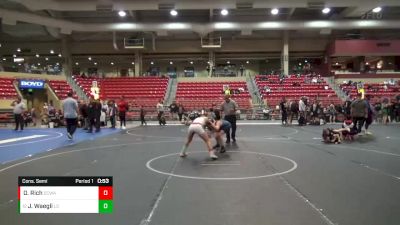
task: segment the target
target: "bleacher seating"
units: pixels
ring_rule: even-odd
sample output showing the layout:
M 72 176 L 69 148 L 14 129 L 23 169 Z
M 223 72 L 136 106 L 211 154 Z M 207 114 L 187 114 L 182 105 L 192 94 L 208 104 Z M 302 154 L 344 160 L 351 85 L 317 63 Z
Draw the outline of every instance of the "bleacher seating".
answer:
M 242 87 L 245 91 L 238 94 L 233 94 L 232 97 L 237 103 L 240 110 L 246 110 L 251 107 L 250 100 L 250 95 L 247 89 L 246 82 L 242 81 L 236 82 L 179 82 L 177 87 L 176 100 L 177 102 L 182 104 L 186 110 L 200 110 L 204 108 L 209 109 L 214 103 L 219 107 L 223 101 L 224 94 L 223 91 L 223 85 L 229 85 L 230 90 L 237 90 Z
M 95 79 L 98 83 L 98 87 L 100 88 L 100 95 L 101 99 L 108 100 L 117 100 L 123 95 L 131 104 L 131 106 L 136 107 L 142 105 L 146 108 L 150 109 L 154 109 L 159 100 L 164 99 L 168 85 L 168 78 L 152 77 L 121 78 L 82 78 L 76 77 L 75 80 L 79 86 L 83 89 L 85 93 L 89 96 L 91 91 L 92 83 Z
M 337 104 L 341 104 L 342 100 L 338 97 L 334 90 L 330 88 L 328 84 L 321 78 L 319 83 L 312 83 L 311 78 L 307 78 L 303 75 L 298 77 L 296 76 L 292 76 L 283 80 L 282 84 L 280 84 L 280 80 L 278 75 L 259 75 L 255 77 L 256 83 L 261 94 L 264 100 L 267 100 L 267 102 L 270 107 L 274 107 L 279 104 L 279 103 L 284 96 L 288 100 L 299 100 L 303 96 L 305 96 L 312 100 L 318 99 L 322 103 L 323 107 L 332 103 Z M 267 85 L 271 90 L 269 93 L 263 88 Z M 306 78 L 309 82 L 304 82 Z M 329 87 L 326 89 L 324 88 Z
M 0 78 L 0 98 L 3 99 L 12 99 L 17 97 L 17 93 L 13 85 L 13 82 L 16 80 L 13 78 Z
M 72 90 L 71 86 L 66 82 L 68 81 L 60 80 L 51 80 L 47 82 L 51 88 L 56 94 L 59 99 L 62 100 L 66 98 L 67 98 L 68 91 L 69 92 L 73 91 Z M 74 94 L 74 98 L 77 98 L 76 94 Z
M 364 83 L 365 94 L 370 95 L 374 98 L 371 98 L 371 103 L 376 103 L 374 102 L 379 101 L 380 98 L 386 98 L 391 99 L 393 100 L 396 96 L 400 95 L 400 85 L 396 84 L 397 85 L 392 85 L 386 84 L 386 90 L 385 88 L 385 84 L 383 83 Z M 344 92 L 347 92 L 349 97 L 352 99 L 356 96 L 358 91 L 356 85 L 345 84 L 341 84 L 340 86 Z

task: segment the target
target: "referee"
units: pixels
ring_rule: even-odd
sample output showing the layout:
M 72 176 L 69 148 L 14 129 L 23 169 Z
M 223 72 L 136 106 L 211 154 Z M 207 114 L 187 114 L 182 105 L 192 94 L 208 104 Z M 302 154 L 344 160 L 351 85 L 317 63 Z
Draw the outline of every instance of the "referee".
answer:
M 234 144 L 236 141 L 235 137 L 236 129 L 236 111 L 238 107 L 237 103 L 230 98 L 230 95 L 225 95 L 224 97 L 225 101 L 221 104 L 221 110 L 224 114 L 224 118 L 225 120 L 230 122 L 232 126 L 231 125 L 232 129 L 231 133 L 229 130 L 226 134 L 226 143 L 230 143 L 231 137 Z

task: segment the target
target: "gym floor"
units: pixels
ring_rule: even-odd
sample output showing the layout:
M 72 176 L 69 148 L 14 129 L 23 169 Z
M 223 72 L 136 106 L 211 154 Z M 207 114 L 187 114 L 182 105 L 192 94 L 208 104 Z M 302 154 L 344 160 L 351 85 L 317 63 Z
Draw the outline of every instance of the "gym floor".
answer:
M 0 224 L 27 224 L 34 225 L 45 224 L 70 225 L 74 224 L 187 225 L 316 225 L 324 224 L 373 225 L 400 225 L 400 145 L 399 124 L 393 124 L 388 126 L 374 125 L 370 128 L 373 135 L 362 135 L 354 141 L 338 145 L 322 143 L 320 137 L 324 126 L 284 127 L 277 125 L 238 125 L 237 136 L 237 143 L 228 145 L 226 154 L 218 153 L 219 159 L 213 162 L 209 159 L 203 142 L 197 137 L 188 150 L 190 155 L 182 160 L 178 155 L 186 136 L 187 126 L 139 127 L 98 138 L 68 145 L 51 151 L 45 151 L 30 157 L 2 164 L 0 168 Z M 17 176 L 114 176 L 114 209 L 112 214 L 17 214 Z

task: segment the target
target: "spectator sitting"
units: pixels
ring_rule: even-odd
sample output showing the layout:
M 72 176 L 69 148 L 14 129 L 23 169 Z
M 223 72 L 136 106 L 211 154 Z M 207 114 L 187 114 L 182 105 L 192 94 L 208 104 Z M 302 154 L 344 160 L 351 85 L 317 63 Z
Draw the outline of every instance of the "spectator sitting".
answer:
M 270 118 L 270 112 L 271 110 L 267 108 L 265 108 L 261 111 L 263 112 L 264 119 L 269 120 Z
M 311 81 L 311 83 L 316 84 L 318 81 L 316 77 L 313 77 Z
M 265 87 L 264 85 L 264 88 L 265 92 L 270 93 L 271 91 L 270 87 L 266 85 Z

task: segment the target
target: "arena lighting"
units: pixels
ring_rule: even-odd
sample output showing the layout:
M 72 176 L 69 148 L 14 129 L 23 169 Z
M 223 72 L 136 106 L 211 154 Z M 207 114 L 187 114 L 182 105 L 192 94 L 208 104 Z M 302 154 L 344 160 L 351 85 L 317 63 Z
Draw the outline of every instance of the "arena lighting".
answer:
M 207 64 L 210 64 L 210 61 L 208 61 Z
M 19 48 L 17 48 L 17 52 L 21 52 L 21 49 Z
M 315 28 L 319 28 L 334 27 L 332 22 L 326 21 L 309 21 L 311 22 L 306 22 L 306 27 Z
M 190 61 L 190 64 L 193 65 L 193 61 Z
M 377 13 L 381 12 L 382 8 L 381 7 L 377 7 L 373 9 L 372 12 Z
M 119 23 L 111 26 L 115 27 L 115 29 L 122 30 L 132 29 L 136 29 L 138 28 L 136 24 L 132 23 Z
M 38 54 L 35 55 L 37 58 L 41 56 Z
M 339 65 L 338 61 L 337 63 L 336 61 L 335 65 Z
M 358 20 L 357 25 L 361 27 L 365 27 L 376 26 L 377 25 L 377 21 L 370 20 L 367 20 L 363 21 L 359 21 Z
M 18 56 L 15 54 L 14 53 L 13 58 L 16 58 Z
M 279 13 L 279 9 L 275 8 L 274 7 L 271 11 L 272 16 L 273 15 L 277 15 Z
M 54 54 L 54 50 L 51 49 L 50 52 L 50 54 Z
M 23 64 L 19 63 L 18 66 L 21 66 Z
M 50 59 L 46 57 L 45 60 L 48 61 Z
M 214 24 L 215 29 L 228 29 L 236 27 L 237 26 L 233 23 L 229 22 L 219 22 Z
M 91 61 L 93 59 L 90 57 L 88 57 L 88 60 Z
M 39 66 L 42 64 L 38 63 L 36 64 Z
M 249 61 L 246 61 L 246 64 L 249 64 Z
M 12 60 L 16 63 L 20 62 L 24 62 L 24 58 L 15 58 Z
M 58 54 L 58 57 L 62 57 L 62 54 Z
M 97 62 L 94 62 L 94 65 L 97 65 Z
M 151 65 L 154 65 L 154 62 L 150 62 Z
M 109 63 L 112 65 L 114 65 L 114 62 Z
M 78 61 L 77 63 L 76 61 L 75 65 L 79 65 Z
M 57 61 L 56 65 L 59 66 L 59 63 Z
M 303 65 L 301 64 L 303 63 L 299 63 L 299 66 Z
M 6 61 L 6 58 L 3 58 L 3 61 Z
M 178 12 L 177 11 L 173 9 L 173 10 L 170 11 L 170 15 L 175 16 L 179 15 L 178 14 Z
M 262 22 L 257 25 L 261 28 L 277 28 L 282 27 L 282 24 L 278 22 Z
M 305 59 L 305 63 L 308 63 L 307 59 L 306 61 Z
M 323 9 L 322 10 L 323 15 L 324 14 L 328 14 L 331 10 L 330 8 L 325 8 Z
M 168 63 L 171 65 L 173 65 L 173 62 L 171 61 Z
M 171 23 L 164 25 L 166 27 L 164 28 L 176 30 L 179 29 L 189 29 L 190 27 L 189 25 L 182 23 Z
M 119 16 L 121 17 L 125 17 L 126 16 L 126 12 L 122 10 L 121 9 L 118 13 Z
M 230 61 L 227 61 L 227 64 L 230 64 Z
M 136 63 L 134 62 L 130 63 L 133 65 Z
M 220 13 L 222 14 L 220 15 L 227 16 L 229 13 L 230 12 L 226 9 L 222 9 Z

